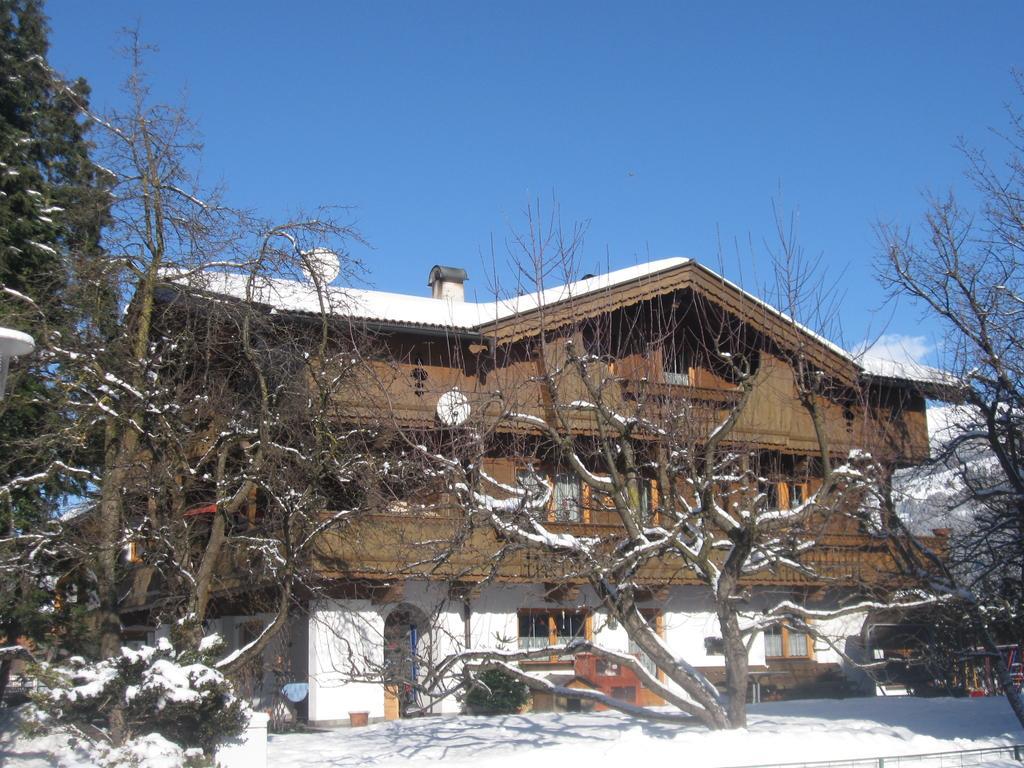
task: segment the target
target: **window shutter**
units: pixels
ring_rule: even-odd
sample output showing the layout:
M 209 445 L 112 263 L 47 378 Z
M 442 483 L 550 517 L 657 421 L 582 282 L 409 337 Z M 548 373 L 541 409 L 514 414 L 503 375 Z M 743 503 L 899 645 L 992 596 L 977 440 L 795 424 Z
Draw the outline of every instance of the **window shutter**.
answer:
M 790 509 L 790 496 L 788 483 L 781 482 L 776 484 L 778 501 L 780 509 Z

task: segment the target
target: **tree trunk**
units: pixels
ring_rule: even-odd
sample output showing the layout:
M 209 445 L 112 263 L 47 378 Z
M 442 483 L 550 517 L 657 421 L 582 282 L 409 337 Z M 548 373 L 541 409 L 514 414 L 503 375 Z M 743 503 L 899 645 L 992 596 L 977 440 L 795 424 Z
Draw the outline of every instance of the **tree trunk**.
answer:
M 123 529 L 123 493 L 128 477 L 128 468 L 137 448 L 137 440 L 134 433 L 128 432 L 120 436 L 116 426 L 112 420 L 107 427 L 107 444 L 105 454 L 105 467 L 99 505 L 98 522 L 99 526 L 96 568 L 96 584 L 98 604 L 95 616 L 98 639 L 98 657 L 108 658 L 119 654 L 121 645 L 121 627 L 118 604 L 117 575 Z
M 725 660 L 726 689 L 728 698 L 727 707 L 730 728 L 746 728 L 746 700 L 749 677 L 748 650 L 742 636 L 736 611 L 732 607 L 730 599 L 716 599 L 716 611 L 723 640 L 723 649 Z M 731 595 L 732 590 L 728 590 L 726 595 Z
M 623 595 L 621 591 L 612 592 L 607 589 L 607 583 L 600 579 L 591 579 L 591 584 L 611 615 L 618 618 L 628 635 L 651 660 L 658 669 L 683 689 L 699 710 L 694 715 L 710 729 L 724 729 L 730 726 L 728 712 L 722 705 L 717 693 L 707 680 L 700 676 L 691 668 L 680 664 L 662 644 L 657 642 L 652 629 Z M 681 702 L 669 701 L 682 709 Z
M 201 628 L 205 619 L 210 596 L 212 592 L 216 567 L 221 558 L 224 543 L 226 539 L 226 513 L 221 507 L 215 511 L 211 527 L 210 537 L 204 550 L 202 560 L 195 578 L 195 585 L 189 601 L 189 611 L 191 616 L 187 618 Z

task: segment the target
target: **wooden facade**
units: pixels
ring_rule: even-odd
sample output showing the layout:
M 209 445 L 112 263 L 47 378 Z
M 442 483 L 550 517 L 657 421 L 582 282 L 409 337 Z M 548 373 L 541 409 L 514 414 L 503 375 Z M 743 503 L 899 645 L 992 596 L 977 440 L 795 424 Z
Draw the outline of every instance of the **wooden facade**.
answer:
M 586 382 L 566 365 L 567 344 L 594 352 L 588 375 L 600 384 L 603 401 L 622 413 L 661 423 L 666 415 L 686 407 L 685 427 L 696 445 L 737 405 L 740 387 L 716 364 L 715 355 L 730 352 L 755 357 L 752 394 L 730 438 L 731 443 L 772 456 L 780 470 L 775 482 L 782 503 L 794 492 L 811 493 L 818 482 L 813 469 L 821 438 L 797 392 L 792 360 L 798 355 L 831 382 L 820 405 L 825 417 L 829 453 L 839 462 L 854 449 L 867 451 L 891 468 L 920 462 L 929 456 L 924 390 L 915 382 L 873 381 L 847 355 L 693 261 L 662 273 L 531 310 L 474 330 L 395 327 L 380 335 L 381 350 L 338 396 L 340 411 L 373 420 L 386 413 L 398 429 L 441 431 L 436 410 L 440 396 L 456 390 L 467 399 L 475 429 L 495 433 L 497 445 L 486 469 L 500 481 L 514 485 L 523 436 L 501 448 L 500 435 L 530 430 L 503 419 L 509 409 L 550 420 L 552 406 L 540 381 L 555 376 L 565 402 L 589 398 Z M 418 500 L 410 505 L 393 505 L 326 537 L 318 555 L 323 575 L 340 579 L 347 573 L 363 578 L 414 577 L 461 580 L 491 577 L 521 582 L 572 579 L 561 563 L 506 546 L 487 528 L 458 535 L 462 517 L 443 502 Z M 808 560 L 824 578 L 878 579 L 894 569 L 884 546 L 845 522 L 835 524 Z M 613 542 L 619 529 L 614 516 L 584 488 L 579 520 L 552 524 L 552 528 Z M 694 583 L 684 567 L 666 561 L 645 569 L 640 580 L 650 584 Z M 599 429 L 592 415 L 580 410 L 559 417 L 580 440 Z M 756 576 L 757 583 L 810 586 L 812 578 L 783 568 Z M 675 337 L 687 338 L 686 370 L 670 372 L 665 358 Z

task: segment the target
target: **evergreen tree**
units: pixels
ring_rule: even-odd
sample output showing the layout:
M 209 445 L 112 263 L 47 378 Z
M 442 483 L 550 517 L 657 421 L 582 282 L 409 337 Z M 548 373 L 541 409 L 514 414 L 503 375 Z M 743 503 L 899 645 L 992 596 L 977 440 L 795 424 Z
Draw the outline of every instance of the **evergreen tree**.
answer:
M 0 141 L 0 325 L 26 331 L 43 340 L 97 326 L 96 320 L 109 313 L 113 303 L 94 273 L 107 203 L 102 174 L 89 158 L 90 148 L 77 104 L 89 97 L 86 82 L 63 83 L 46 64 L 48 24 L 40 0 L 0 0 Z M 88 473 L 53 472 L 53 466 L 96 466 L 89 441 L 63 439 L 71 416 L 63 404 L 68 388 L 60 386 L 60 361 L 42 354 L 13 366 L 6 398 L 0 402 L 0 564 L 0 642 L 13 643 L 20 637 L 38 637 L 66 618 L 64 611 L 54 609 L 54 575 L 59 576 L 59 547 L 41 545 L 48 525 L 69 496 L 81 492 Z M 22 484 L 17 479 L 38 473 L 49 477 L 45 483 Z M 10 674 L 7 662 L 0 669 L 0 697 Z

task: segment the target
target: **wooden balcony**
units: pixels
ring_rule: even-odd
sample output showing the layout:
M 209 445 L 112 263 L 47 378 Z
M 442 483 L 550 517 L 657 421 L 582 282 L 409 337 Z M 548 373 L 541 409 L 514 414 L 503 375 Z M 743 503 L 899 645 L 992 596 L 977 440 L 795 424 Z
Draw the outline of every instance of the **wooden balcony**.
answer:
M 570 558 L 516 547 L 500 539 L 487 524 L 472 528 L 456 517 L 415 517 L 397 514 L 375 514 L 366 517 L 324 537 L 316 554 L 316 568 L 326 578 L 362 578 L 375 579 L 420 578 L 475 582 L 489 577 L 508 582 L 584 582 Z M 787 567 L 768 569 L 748 578 L 750 585 L 825 586 L 838 580 L 847 584 L 854 582 L 880 586 L 894 581 L 896 568 L 883 542 L 861 534 L 830 534 L 824 537 L 820 547 L 806 554 L 802 561 L 817 573 L 815 577 Z M 700 583 L 679 559 L 669 558 L 649 563 L 640 573 L 639 582 L 653 586 Z M 620 539 L 621 528 L 615 525 L 550 523 L 549 530 L 600 539 L 599 547 L 609 548 Z
M 675 402 L 686 400 L 691 402 L 718 405 L 723 408 L 733 407 L 740 400 L 740 392 L 734 387 L 706 387 L 652 382 L 640 379 L 623 379 L 622 383 L 623 393 L 626 398 L 631 400 L 646 399 Z

